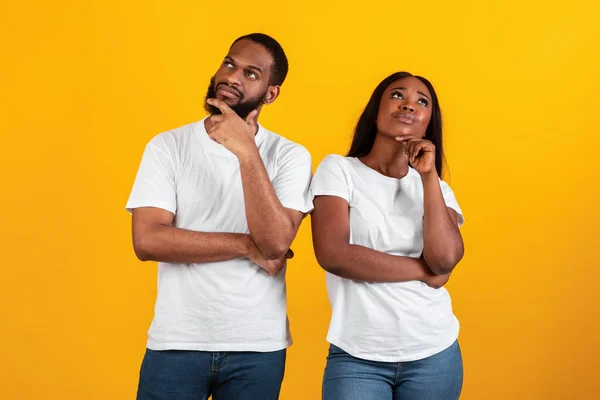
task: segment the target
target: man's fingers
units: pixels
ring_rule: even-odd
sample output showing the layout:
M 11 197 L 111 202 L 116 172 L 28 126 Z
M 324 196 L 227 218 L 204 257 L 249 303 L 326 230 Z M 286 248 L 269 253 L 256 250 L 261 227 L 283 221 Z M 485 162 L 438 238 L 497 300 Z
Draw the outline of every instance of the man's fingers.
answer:
M 223 115 L 213 115 L 211 116 L 210 117 L 210 121 L 212 124 L 214 126 L 219 123 L 225 120 L 225 116 Z
M 219 99 L 213 98 L 206 100 L 208 104 L 218 108 L 225 115 L 230 114 L 235 112 L 223 101 Z
M 257 110 L 254 110 L 250 112 L 246 118 L 246 122 L 251 125 L 254 126 L 258 125 L 257 124 L 257 120 L 258 112 Z
M 217 143 L 221 144 L 221 143 L 218 139 L 213 136 L 214 135 L 209 134 L 208 136 L 214 141 Z

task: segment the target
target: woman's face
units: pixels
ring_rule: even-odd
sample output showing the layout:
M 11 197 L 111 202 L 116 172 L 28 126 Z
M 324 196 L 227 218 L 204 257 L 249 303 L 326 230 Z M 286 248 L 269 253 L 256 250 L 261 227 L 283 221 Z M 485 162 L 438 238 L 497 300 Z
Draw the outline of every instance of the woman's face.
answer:
M 407 135 L 419 139 L 424 138 L 432 113 L 432 97 L 426 85 L 418 79 L 414 77 L 406 77 L 397 80 L 390 84 L 386 89 L 380 101 L 379 109 L 376 122 L 378 133 L 387 137 L 394 138 Z

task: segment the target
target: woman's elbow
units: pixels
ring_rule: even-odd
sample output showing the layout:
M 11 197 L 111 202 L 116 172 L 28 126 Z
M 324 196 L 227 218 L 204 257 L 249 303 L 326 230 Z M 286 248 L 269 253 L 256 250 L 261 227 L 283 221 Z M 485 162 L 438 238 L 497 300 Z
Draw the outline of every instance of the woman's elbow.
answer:
M 450 251 L 436 257 L 425 257 L 428 266 L 431 271 L 438 275 L 445 275 L 451 273 L 456 266 L 462 259 L 464 255 L 464 249 L 460 248 L 455 251 Z
M 432 263 L 432 265 L 429 265 L 430 270 L 437 275 L 445 275 L 450 274 L 453 270 L 455 268 L 456 264 L 446 263 Z
M 332 273 L 338 269 L 338 263 L 336 260 L 336 255 L 331 251 L 327 249 L 321 249 L 315 246 L 315 254 L 318 264 L 326 271 Z

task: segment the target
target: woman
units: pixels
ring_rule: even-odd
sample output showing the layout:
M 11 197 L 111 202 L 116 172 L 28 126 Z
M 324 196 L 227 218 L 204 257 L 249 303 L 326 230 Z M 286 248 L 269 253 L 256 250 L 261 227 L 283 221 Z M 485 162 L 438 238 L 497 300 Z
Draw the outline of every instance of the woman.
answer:
M 459 227 L 463 222 L 463 216 L 450 187 L 441 180 L 443 155 L 441 114 L 435 91 L 426 79 L 402 71 L 385 78 L 376 88 L 358 122 L 348 156 L 328 155 L 319 166 L 311 186 L 314 202 L 312 217 L 313 240 L 317 261 L 327 272 L 327 288 L 333 311 L 327 339 L 331 343 L 323 383 L 323 399 L 328 400 L 398 400 L 458 399 L 462 386 L 462 360 L 457 338 L 460 325 L 453 314 L 449 294 L 443 286 L 465 251 Z

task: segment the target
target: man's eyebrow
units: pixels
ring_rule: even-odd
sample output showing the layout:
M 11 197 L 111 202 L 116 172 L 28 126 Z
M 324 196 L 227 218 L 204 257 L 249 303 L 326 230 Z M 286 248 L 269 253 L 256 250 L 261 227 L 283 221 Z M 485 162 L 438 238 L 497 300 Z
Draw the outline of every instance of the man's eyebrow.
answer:
M 260 67 L 252 65 L 249 65 L 248 68 L 253 69 L 257 71 L 262 74 L 263 71 L 262 70 Z
M 247 68 L 255 70 L 262 74 L 263 72 L 262 68 L 261 68 L 258 66 L 252 65 L 248 65 Z M 229 61 L 235 64 L 235 60 L 231 57 L 230 56 L 226 56 L 225 59 L 227 61 Z

